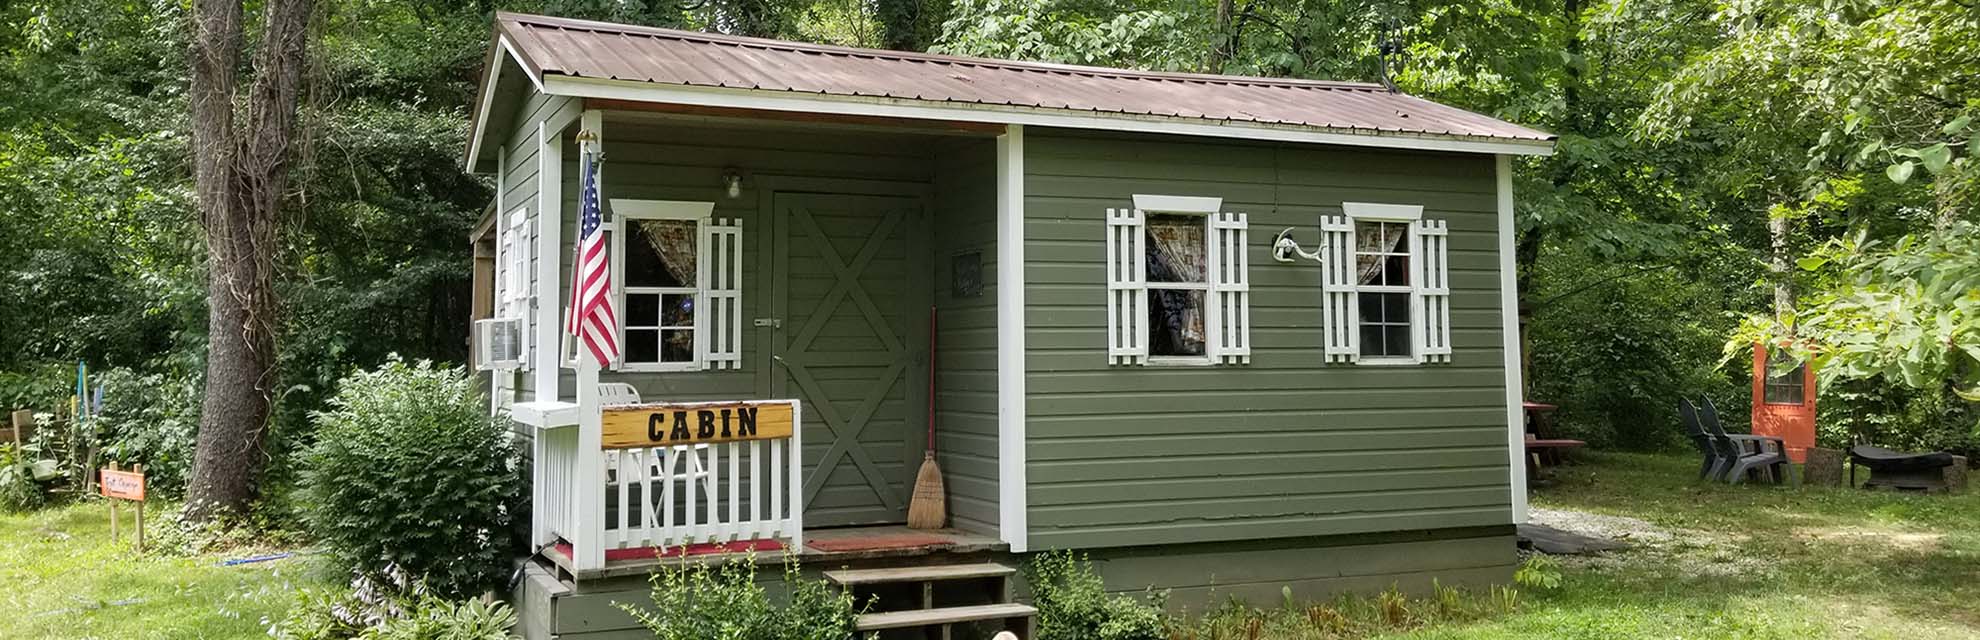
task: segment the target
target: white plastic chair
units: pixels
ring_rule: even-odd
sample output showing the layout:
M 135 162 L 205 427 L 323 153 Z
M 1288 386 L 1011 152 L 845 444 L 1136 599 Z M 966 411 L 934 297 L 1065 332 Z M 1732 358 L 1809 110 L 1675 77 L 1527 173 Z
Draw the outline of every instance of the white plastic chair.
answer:
M 690 447 L 691 455 L 687 455 L 687 473 L 675 475 L 674 479 L 687 483 L 697 480 L 702 482 L 710 497 L 718 489 L 709 482 L 709 474 L 701 462 L 710 445 L 698 444 Z M 637 404 L 641 402 L 640 392 L 632 385 L 624 383 L 599 383 L 598 389 L 601 406 Z M 607 475 L 607 484 L 615 486 L 620 482 L 617 476 L 619 451 L 606 451 L 605 456 Z M 648 456 L 654 458 L 646 466 L 645 473 L 650 477 L 663 475 L 661 456 Z M 625 480 L 637 482 L 643 479 L 636 475 Z

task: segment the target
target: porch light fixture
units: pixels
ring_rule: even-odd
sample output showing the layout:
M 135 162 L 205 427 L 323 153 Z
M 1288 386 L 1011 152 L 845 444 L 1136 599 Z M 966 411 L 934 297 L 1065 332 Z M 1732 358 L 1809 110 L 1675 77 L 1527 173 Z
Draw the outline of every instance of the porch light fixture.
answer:
M 728 198 L 733 199 L 740 197 L 741 193 L 741 182 L 742 178 L 740 172 L 732 167 L 724 171 L 722 178 L 725 188 L 725 193 Z

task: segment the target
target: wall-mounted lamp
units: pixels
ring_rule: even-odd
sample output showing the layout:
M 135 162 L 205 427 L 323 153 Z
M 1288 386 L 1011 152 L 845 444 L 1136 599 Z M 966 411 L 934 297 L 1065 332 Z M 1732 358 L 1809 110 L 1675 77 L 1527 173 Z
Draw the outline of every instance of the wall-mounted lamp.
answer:
M 728 198 L 733 199 L 740 197 L 742 177 L 738 170 L 731 168 L 725 170 L 722 176 L 723 183 L 725 187 L 725 193 Z
M 1290 237 L 1295 229 L 1290 227 L 1283 230 L 1274 241 L 1272 255 L 1274 260 L 1284 263 L 1294 262 L 1294 256 L 1304 257 L 1315 261 L 1324 263 L 1321 251 L 1308 252 L 1304 250 Z

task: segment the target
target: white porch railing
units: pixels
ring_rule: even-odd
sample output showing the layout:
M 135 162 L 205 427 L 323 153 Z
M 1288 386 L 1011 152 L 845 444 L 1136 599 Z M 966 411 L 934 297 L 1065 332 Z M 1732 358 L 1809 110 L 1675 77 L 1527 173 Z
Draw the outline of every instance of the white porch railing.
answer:
M 539 547 L 567 543 L 574 570 L 602 569 L 606 550 L 652 548 L 661 556 L 679 553 L 684 546 L 770 540 L 794 552 L 803 548 L 801 435 L 796 402 L 641 403 L 627 388 L 601 384 L 597 407 L 588 418 L 601 425 L 607 412 L 614 414 L 612 429 L 562 426 L 539 429 L 534 448 L 532 538 Z M 757 424 L 758 408 L 771 407 L 780 424 Z M 741 415 L 746 409 L 751 419 L 745 424 Z M 596 462 L 587 470 L 586 458 Z

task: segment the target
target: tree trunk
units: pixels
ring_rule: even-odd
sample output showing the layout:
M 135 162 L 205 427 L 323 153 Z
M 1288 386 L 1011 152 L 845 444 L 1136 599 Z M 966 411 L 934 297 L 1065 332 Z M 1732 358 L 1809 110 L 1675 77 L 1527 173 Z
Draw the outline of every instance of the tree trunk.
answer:
M 209 343 L 204 396 L 194 464 L 188 488 L 188 516 L 204 522 L 222 514 L 242 512 L 256 496 L 256 482 L 265 461 L 263 444 L 277 387 L 275 340 L 277 308 L 273 283 L 278 214 L 287 188 L 287 169 L 294 129 L 312 0 L 268 0 L 262 44 L 254 63 L 255 78 L 245 105 L 244 126 L 236 127 L 235 98 L 242 44 L 240 0 L 196 0 L 193 20 L 191 98 L 196 197 L 208 249 Z
M 1794 297 L 1789 264 L 1789 238 L 1790 222 L 1785 215 L 1769 213 L 1768 228 L 1770 243 L 1770 271 L 1774 280 L 1773 309 L 1777 322 L 1788 323 L 1792 317 Z M 1792 335 L 1792 325 L 1790 325 L 1790 335 Z

